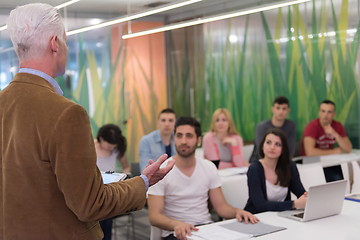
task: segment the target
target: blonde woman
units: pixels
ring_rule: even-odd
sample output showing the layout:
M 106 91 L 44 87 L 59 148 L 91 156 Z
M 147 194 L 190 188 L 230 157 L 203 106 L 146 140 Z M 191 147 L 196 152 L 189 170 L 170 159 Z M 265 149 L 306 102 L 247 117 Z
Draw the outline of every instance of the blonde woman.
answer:
M 243 151 L 243 139 L 238 133 L 236 129 L 232 118 L 230 112 L 226 109 L 220 108 L 213 113 L 210 131 L 206 134 L 205 134 L 203 142 L 204 157 L 209 160 L 213 161 L 216 166 L 220 169 L 235 167 L 241 167 L 250 165 L 244 158 Z

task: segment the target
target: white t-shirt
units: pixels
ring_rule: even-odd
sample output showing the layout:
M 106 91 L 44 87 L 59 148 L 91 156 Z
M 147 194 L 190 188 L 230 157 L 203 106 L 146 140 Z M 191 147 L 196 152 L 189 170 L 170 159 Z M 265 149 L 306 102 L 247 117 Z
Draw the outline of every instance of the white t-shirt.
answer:
M 116 167 L 117 157 L 119 153 L 117 152 L 119 151 L 113 151 L 111 155 L 107 157 L 97 157 L 97 165 L 100 171 L 116 171 Z
M 285 201 L 288 191 L 288 187 L 283 187 L 279 185 L 275 185 L 266 180 L 266 185 L 267 197 L 269 201 L 276 201 L 280 202 Z
M 196 165 L 193 173 L 191 177 L 184 175 L 175 165 L 173 168 L 161 181 L 149 188 L 148 193 L 150 195 L 164 196 L 164 210 L 163 214 L 168 217 L 194 225 L 203 224 L 211 222 L 211 218 L 208 207 L 208 193 L 210 189 L 214 189 L 221 186 L 220 178 L 217 170 L 214 164 L 210 161 L 198 158 L 196 160 Z M 165 237 L 173 232 L 162 230 L 162 236 Z

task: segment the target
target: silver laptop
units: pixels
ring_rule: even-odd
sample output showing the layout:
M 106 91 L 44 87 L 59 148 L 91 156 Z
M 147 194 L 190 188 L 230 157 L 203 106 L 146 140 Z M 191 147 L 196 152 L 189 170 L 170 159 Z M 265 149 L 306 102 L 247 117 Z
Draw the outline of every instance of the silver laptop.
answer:
M 345 195 L 346 187 L 347 180 L 342 180 L 315 186 L 312 186 L 309 188 L 307 202 L 304 210 L 295 210 L 279 212 L 279 216 L 285 217 L 304 222 L 317 219 L 339 214 L 341 212 Z

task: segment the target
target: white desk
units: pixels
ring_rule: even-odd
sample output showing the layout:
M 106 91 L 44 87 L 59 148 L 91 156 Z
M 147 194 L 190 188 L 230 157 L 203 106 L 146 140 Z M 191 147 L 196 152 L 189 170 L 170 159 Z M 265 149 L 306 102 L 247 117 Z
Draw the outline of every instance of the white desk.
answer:
M 278 232 L 277 232 L 259 237 L 257 239 L 277 240 L 288 239 L 321 239 L 352 240 L 359 239 L 360 235 L 360 203 L 346 200 L 345 199 L 343 209 L 340 215 L 333 216 L 307 222 L 300 222 L 278 216 L 276 212 L 269 212 L 257 214 L 258 218 L 265 223 L 286 227 L 288 229 Z
M 347 163 L 355 161 L 360 161 L 360 152 L 357 150 L 354 151 L 354 152 L 346 154 L 342 154 L 328 155 L 320 156 L 320 160 L 321 164 L 324 168 L 327 167 L 333 166 L 340 165 L 343 163 Z
M 277 212 L 269 212 L 261 213 L 256 215 L 261 221 L 267 224 L 285 227 L 288 229 L 258 237 L 255 239 L 278 240 L 304 240 L 311 239 L 346 240 L 358 240 L 360 237 L 360 203 L 346 200 L 344 200 L 344 204 L 342 212 L 340 215 L 333 216 L 307 222 L 301 222 L 281 217 L 279 217 Z M 215 225 L 221 225 L 227 222 L 236 221 L 235 219 L 213 223 Z M 198 238 L 194 237 L 191 239 L 197 240 Z M 202 226 L 198 227 L 202 229 Z
M 341 154 L 321 156 L 320 158 L 320 162 L 323 168 L 327 167 L 340 165 L 342 169 L 342 171 L 344 178 L 345 179 L 349 180 L 346 192 L 349 193 L 355 192 L 359 192 L 360 190 L 360 179 L 359 172 L 360 156 L 360 152 L 357 148 L 350 153 L 346 154 Z
M 307 169 L 311 172 L 311 167 L 314 167 L 313 171 L 317 171 L 319 167 L 323 168 L 340 165 L 343 173 L 344 179 L 349 180 L 346 192 L 348 193 L 353 192 L 360 192 L 360 150 L 354 149 L 351 153 L 345 154 L 347 153 L 341 154 L 330 155 L 318 156 L 321 162 L 302 164 L 298 164 L 298 168 L 301 176 L 302 171 Z M 314 185 L 322 183 L 313 179 L 313 177 L 306 176 L 305 178 L 302 176 L 301 180 L 306 184 L 303 185 Z M 312 175 L 316 178 L 320 178 L 321 173 L 318 173 L 318 176 Z M 296 157 L 295 159 L 300 159 L 303 157 Z

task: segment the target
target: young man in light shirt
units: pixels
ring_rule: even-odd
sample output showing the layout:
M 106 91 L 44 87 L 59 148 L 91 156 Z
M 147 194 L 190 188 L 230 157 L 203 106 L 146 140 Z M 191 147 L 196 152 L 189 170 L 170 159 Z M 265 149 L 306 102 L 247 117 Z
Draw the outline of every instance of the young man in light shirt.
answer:
M 210 223 L 211 219 L 208 207 L 208 199 L 210 199 L 212 205 L 218 214 L 224 218 L 236 218 L 240 221 L 255 223 L 259 220 L 250 213 L 240 209 L 234 208 L 227 203 L 222 192 L 220 179 L 215 165 L 208 161 L 195 157 L 195 152 L 196 148 L 201 142 L 201 130 L 199 122 L 190 117 L 181 117 L 176 121 L 174 138 L 177 154 L 171 159 L 175 159 L 175 165 L 173 170 L 160 182 L 149 189 L 148 202 L 150 223 L 154 226 L 163 229 L 162 234 L 163 239 L 179 239 L 183 240 L 193 232 L 197 230 L 196 225 Z

